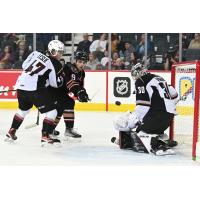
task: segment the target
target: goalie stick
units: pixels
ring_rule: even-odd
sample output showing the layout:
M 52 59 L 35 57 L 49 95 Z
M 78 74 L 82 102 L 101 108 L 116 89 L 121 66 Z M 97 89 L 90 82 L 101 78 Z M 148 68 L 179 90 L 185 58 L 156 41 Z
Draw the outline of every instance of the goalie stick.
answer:
M 177 100 L 176 104 L 177 104 L 181 101 L 185 101 L 190 93 L 192 92 L 192 87 L 191 87 Z
M 39 125 L 39 119 L 40 113 L 38 109 L 37 116 L 36 123 L 25 126 L 25 129 L 27 129 L 35 127 Z

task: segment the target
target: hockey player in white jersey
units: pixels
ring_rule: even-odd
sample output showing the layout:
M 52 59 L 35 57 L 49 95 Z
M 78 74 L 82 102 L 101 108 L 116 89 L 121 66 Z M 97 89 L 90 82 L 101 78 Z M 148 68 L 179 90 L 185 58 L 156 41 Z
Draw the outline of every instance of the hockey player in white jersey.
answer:
M 153 153 L 159 155 L 173 154 L 175 152 L 170 148 L 177 145 L 177 142 L 168 140 L 167 142 L 162 140 L 165 131 L 169 126 L 171 121 L 176 113 L 176 103 L 178 95 L 174 88 L 168 85 L 166 81 L 162 77 L 149 73 L 144 67 L 141 63 L 137 63 L 136 65 L 132 67 L 131 74 L 132 78 L 135 80 L 136 98 L 136 107 L 134 113 L 127 112 L 125 115 L 117 117 L 114 122 L 115 127 L 119 132 L 119 144 L 121 149 L 128 148 L 138 152 Z M 137 129 L 133 132 L 132 129 Z
M 29 112 L 31 108 L 35 105 L 41 113 L 45 113 L 46 115 L 43 121 L 42 136 L 41 141 L 42 145 L 47 144 L 52 144 L 56 142 L 60 142 L 59 140 L 53 139 L 49 136 L 52 134 L 54 121 L 56 117 L 57 113 L 56 106 L 56 102 L 48 91 L 47 87 L 50 86 L 57 88 L 61 86 L 63 82 L 63 76 L 57 76 L 56 71 L 62 70 L 62 66 L 59 61 L 63 54 L 63 50 L 64 46 L 63 43 L 57 40 L 51 40 L 48 45 L 48 51 L 49 57 L 37 51 L 32 52 L 27 58 L 24 62 L 22 66 L 23 70 L 16 83 L 17 91 L 18 104 L 19 110 L 14 116 L 13 121 L 11 127 L 6 135 L 7 139 L 12 141 L 17 139 L 16 132 L 22 123 L 25 117 Z

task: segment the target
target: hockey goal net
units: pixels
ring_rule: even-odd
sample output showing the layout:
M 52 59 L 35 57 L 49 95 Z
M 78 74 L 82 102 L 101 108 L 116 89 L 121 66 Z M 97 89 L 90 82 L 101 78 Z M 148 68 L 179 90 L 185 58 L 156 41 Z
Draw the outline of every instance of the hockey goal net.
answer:
M 192 159 L 195 160 L 200 157 L 199 153 L 199 149 L 198 136 L 200 132 L 199 129 L 199 125 L 200 121 L 199 116 L 200 108 L 199 110 L 200 90 L 200 61 L 195 61 L 193 62 L 186 62 L 178 63 L 172 66 L 171 77 L 171 83 L 176 89 L 179 95 L 179 100 L 177 104 L 177 111 L 178 115 L 175 118 L 170 127 L 170 138 L 177 140 L 181 144 L 185 144 L 184 148 L 187 148 L 190 155 L 192 155 Z

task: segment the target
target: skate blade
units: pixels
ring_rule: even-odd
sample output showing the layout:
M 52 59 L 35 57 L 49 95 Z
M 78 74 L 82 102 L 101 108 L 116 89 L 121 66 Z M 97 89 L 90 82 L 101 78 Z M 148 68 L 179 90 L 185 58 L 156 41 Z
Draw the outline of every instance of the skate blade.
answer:
M 70 136 L 66 136 L 62 139 L 65 141 L 74 142 L 81 142 L 81 139 L 83 138 L 75 138 Z
M 12 144 L 14 143 L 14 140 L 11 138 L 7 137 L 4 139 L 4 143 L 5 142 Z
M 155 155 L 160 156 L 169 155 L 173 155 L 176 153 L 171 149 L 169 149 L 165 151 L 162 150 L 158 150 L 156 153 L 155 151 Z
M 48 143 L 42 143 L 41 146 L 43 148 L 58 148 L 62 147 L 61 143 L 56 143 L 58 142 L 52 144 Z

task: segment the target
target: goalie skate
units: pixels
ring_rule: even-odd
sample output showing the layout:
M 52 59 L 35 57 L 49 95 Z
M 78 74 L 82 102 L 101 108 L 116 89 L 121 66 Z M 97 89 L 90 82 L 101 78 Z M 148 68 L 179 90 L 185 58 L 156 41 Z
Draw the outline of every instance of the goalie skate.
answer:
M 160 138 L 159 137 L 156 137 L 152 138 L 151 144 L 152 146 L 151 152 L 158 156 L 169 155 L 174 155 L 175 153 L 166 143 L 165 141 L 160 140 Z M 155 145 L 156 143 L 156 147 Z
M 174 147 L 178 145 L 178 142 L 174 140 L 170 140 L 167 134 L 164 133 L 164 134 L 159 135 L 159 139 L 164 142 L 170 147 Z
M 176 153 L 171 149 L 170 148 L 166 150 L 157 150 L 155 153 L 155 155 L 160 156 L 169 155 L 173 155 Z

